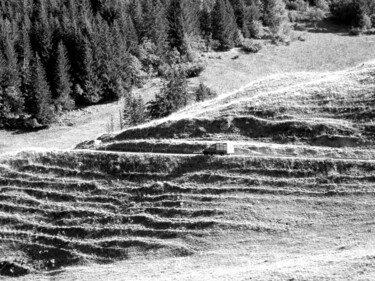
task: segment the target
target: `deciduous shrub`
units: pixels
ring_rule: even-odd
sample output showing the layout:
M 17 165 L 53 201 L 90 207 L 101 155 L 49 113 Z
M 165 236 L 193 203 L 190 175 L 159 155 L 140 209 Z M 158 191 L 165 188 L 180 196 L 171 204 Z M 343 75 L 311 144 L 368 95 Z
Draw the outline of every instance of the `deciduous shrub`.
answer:
M 349 35 L 354 36 L 358 36 L 362 34 L 362 29 L 358 27 L 352 27 L 349 31 Z
M 306 31 L 307 29 L 306 24 L 299 24 L 297 23 L 293 25 L 294 30 L 299 31 Z
M 365 15 L 363 15 L 359 25 L 364 29 L 371 29 L 372 25 L 372 22 L 369 16 Z
M 304 11 L 306 10 L 308 5 L 306 4 L 308 3 L 303 0 L 287 0 L 286 3 L 286 8 L 290 10 Z
M 262 48 L 262 45 L 259 43 L 252 41 L 254 40 L 249 39 L 245 39 L 242 45 L 242 50 L 246 53 L 255 53 L 259 52 Z
M 373 14 L 370 16 L 371 24 L 372 22 L 372 27 L 375 28 L 375 14 Z
M 317 27 L 318 22 L 322 21 L 325 17 L 325 13 L 322 9 L 315 7 L 311 8 L 309 8 L 307 13 L 308 15 L 309 20 L 313 23 L 314 27 L 314 28 L 318 28 Z
M 255 20 L 248 24 L 249 37 L 259 39 L 264 35 L 263 26 L 261 22 L 257 20 Z
M 204 62 L 202 61 L 195 61 L 197 62 L 192 62 L 184 64 L 182 66 L 184 70 L 185 74 L 187 78 L 191 78 L 199 76 L 204 70 L 206 66 Z
M 217 97 L 217 93 L 208 87 L 203 83 L 201 82 L 196 90 L 195 89 L 194 96 L 196 101 L 199 102 Z

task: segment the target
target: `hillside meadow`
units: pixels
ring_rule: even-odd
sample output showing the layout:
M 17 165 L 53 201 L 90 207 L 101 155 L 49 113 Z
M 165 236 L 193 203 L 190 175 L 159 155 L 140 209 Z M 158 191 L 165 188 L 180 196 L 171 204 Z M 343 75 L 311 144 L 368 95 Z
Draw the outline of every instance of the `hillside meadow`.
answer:
M 206 69 L 199 78 L 191 79 L 189 84 L 193 87 L 202 81 L 219 93 L 225 93 L 239 89 L 257 80 L 277 74 L 284 74 L 296 72 L 322 72 L 340 70 L 359 65 L 374 58 L 375 42 L 375 35 L 369 35 L 357 37 L 347 36 L 347 30 L 331 28 L 332 29 L 306 33 L 306 42 L 296 41 L 292 42 L 290 46 L 276 46 L 266 42 L 264 48 L 257 54 L 243 55 L 237 48 L 228 52 L 205 54 L 207 65 Z M 48 129 L 34 132 L 0 131 L 0 153 L 16 151 L 31 147 L 68 149 L 73 147 L 82 141 L 95 138 L 106 131 L 112 115 L 114 120 L 115 130 L 119 130 L 119 113 L 122 108 L 122 103 L 116 103 L 94 106 L 62 115 L 60 123 L 53 125 Z M 160 81 L 149 81 L 144 88 L 134 89 L 135 94 L 141 94 L 147 102 L 159 91 Z M 238 54 L 240 59 L 235 60 L 231 59 Z M 297 37 L 303 33 L 295 31 Z

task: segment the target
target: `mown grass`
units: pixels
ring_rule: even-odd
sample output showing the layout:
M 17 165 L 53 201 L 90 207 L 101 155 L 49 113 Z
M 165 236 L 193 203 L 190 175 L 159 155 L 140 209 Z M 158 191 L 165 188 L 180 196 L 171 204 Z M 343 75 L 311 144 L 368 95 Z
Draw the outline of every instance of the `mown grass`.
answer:
M 352 67 L 375 58 L 374 52 L 375 46 L 375 35 L 369 35 L 357 37 L 348 36 L 344 29 L 339 32 L 331 33 L 328 31 L 321 33 L 307 33 L 305 42 L 297 41 L 291 43 L 290 46 L 276 46 L 269 43 L 265 44 L 264 48 L 257 54 L 242 54 L 239 49 L 235 49 L 229 52 L 221 54 L 222 59 L 210 59 L 208 63 L 207 68 L 197 80 L 204 82 L 218 92 L 223 93 L 237 89 L 255 80 L 276 74 L 281 74 L 297 72 L 321 72 L 341 70 Z M 241 57 L 235 61 L 231 59 L 237 54 Z M 294 31 L 297 35 L 302 33 Z

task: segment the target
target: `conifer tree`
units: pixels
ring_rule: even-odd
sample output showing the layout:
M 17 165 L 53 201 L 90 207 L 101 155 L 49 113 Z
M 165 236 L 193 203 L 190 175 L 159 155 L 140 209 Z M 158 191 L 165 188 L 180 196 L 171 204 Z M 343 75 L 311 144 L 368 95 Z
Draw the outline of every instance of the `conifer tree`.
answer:
M 167 13 L 167 19 L 169 24 L 168 35 L 168 41 L 169 45 L 172 49 L 176 48 L 182 55 L 186 54 L 187 50 L 185 38 L 184 20 L 183 13 L 183 8 L 180 0 L 171 0 Z
M 250 34 L 249 33 L 248 27 L 249 23 L 248 22 L 248 18 L 246 15 L 246 7 L 244 1 L 245 0 L 230 0 L 230 2 L 233 8 L 236 21 L 238 27 L 241 31 L 244 37 L 248 38 Z
M 66 48 L 61 41 L 58 46 L 57 53 L 57 58 L 55 67 L 54 78 L 55 79 L 54 84 L 55 89 L 54 90 L 55 93 L 54 98 L 54 104 L 58 111 L 66 110 L 70 110 L 74 108 L 74 101 L 72 98 L 72 85 L 69 72 L 70 69 L 67 54 Z
M 138 43 L 141 43 L 143 41 L 145 34 L 144 26 L 143 21 L 143 13 L 142 8 L 141 1 L 137 0 L 130 0 L 127 13 L 130 16 L 137 34 L 139 41 Z
M 38 55 L 34 56 L 31 66 L 31 88 L 32 98 L 28 101 L 30 102 L 29 107 L 30 112 L 40 125 L 48 125 L 52 122 L 54 117 L 54 113 L 52 109 L 52 98 L 49 86 L 46 79 L 46 74 L 40 59 Z
M 149 102 L 148 107 L 149 113 L 152 118 L 159 118 L 167 116 L 176 111 L 186 106 L 190 98 L 187 88 L 186 73 L 182 69 L 177 66 L 174 66 L 169 74 L 169 76 L 165 84 L 159 93 L 158 93 L 153 101 Z
M 168 22 L 165 15 L 165 8 L 159 0 L 144 0 L 143 3 L 144 26 L 145 30 L 145 37 L 149 39 L 158 46 L 159 52 L 162 53 L 165 51 L 165 45 L 167 38 Z
M 236 26 L 234 13 L 231 5 L 228 0 L 217 0 L 213 8 L 212 15 L 212 28 L 213 32 L 212 37 L 213 39 L 218 41 L 220 45 L 219 49 L 223 50 L 227 50 L 234 47 L 234 37 L 237 30 L 237 26 Z
M 99 76 L 100 72 L 98 71 L 100 63 L 99 54 L 94 52 L 100 49 L 97 45 L 95 49 L 95 44 L 91 45 L 87 40 L 85 44 L 84 63 L 85 71 L 83 88 L 84 86 L 84 91 L 81 97 L 80 96 L 80 101 L 84 104 L 88 105 L 92 104 L 96 104 L 102 100 L 102 81 Z
M 122 117 L 123 115 L 123 119 L 122 121 L 124 126 L 135 126 L 144 122 L 146 118 L 145 107 L 142 97 L 136 97 L 132 94 L 128 94 L 125 98 L 124 103 L 124 107 Z

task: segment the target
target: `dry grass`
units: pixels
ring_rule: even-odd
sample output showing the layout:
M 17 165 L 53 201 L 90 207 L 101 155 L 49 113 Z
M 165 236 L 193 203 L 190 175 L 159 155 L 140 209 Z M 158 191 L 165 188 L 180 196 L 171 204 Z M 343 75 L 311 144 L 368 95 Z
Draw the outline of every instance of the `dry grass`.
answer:
M 208 63 L 208 67 L 198 79 L 220 93 L 226 93 L 237 89 L 253 81 L 276 74 L 281 74 L 299 72 L 321 72 L 342 70 L 374 59 L 375 39 L 375 35 L 356 37 L 347 36 L 346 32 L 343 31 L 334 33 L 307 33 L 307 41 L 303 42 L 298 41 L 292 42 L 290 46 L 276 46 L 268 44 L 258 53 L 249 55 L 241 54 L 236 48 L 230 52 L 221 54 L 222 59 L 210 59 Z M 240 59 L 235 60 L 230 59 L 236 55 L 240 55 Z

